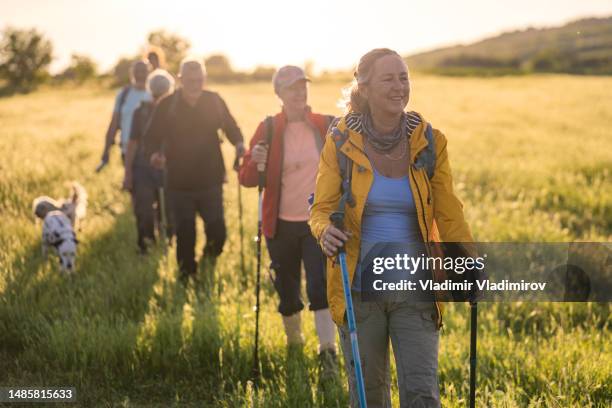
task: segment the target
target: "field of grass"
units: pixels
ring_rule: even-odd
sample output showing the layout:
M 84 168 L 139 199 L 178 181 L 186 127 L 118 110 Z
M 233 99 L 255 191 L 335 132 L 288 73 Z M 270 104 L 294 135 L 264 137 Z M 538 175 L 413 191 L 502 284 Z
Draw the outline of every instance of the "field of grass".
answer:
M 119 157 L 115 150 L 111 165 L 100 174 L 94 174 L 114 95 L 104 88 L 44 89 L 31 95 L 0 99 L 0 359 L 0 386 L 75 386 L 80 406 L 189 405 L 219 407 L 345 407 L 347 402 L 344 372 L 337 383 L 319 384 L 313 316 L 305 314 L 306 347 L 303 354 L 287 355 L 280 316 L 276 312 L 276 296 L 264 271 L 261 336 L 262 384 L 257 390 L 249 383 L 254 327 L 254 243 L 256 220 L 256 191 L 243 189 L 247 275 L 240 273 L 236 175 L 229 170 L 225 196 L 229 239 L 216 267 L 214 287 L 204 284 L 183 288 L 178 282 L 173 248 L 166 258 L 159 249 L 147 257 L 137 256 L 134 221 L 128 196 L 119 190 L 122 177 Z M 476 238 L 481 241 L 612 241 L 612 93 L 612 78 L 540 76 L 483 79 L 471 78 L 444 78 L 414 75 L 410 106 L 447 134 L 456 187 Z M 612 405 L 612 342 L 609 304 L 480 304 L 478 407 L 603 407 Z M 66 181 L 78 180 L 89 190 L 89 212 L 81 231 L 77 274 L 69 279 L 60 275 L 55 261 L 43 262 L 39 250 L 40 231 L 31 214 L 31 199 L 42 194 L 61 197 L 67 193 Z M 443 407 L 465 407 L 468 387 L 469 316 L 467 306 L 449 305 L 441 338 L 439 372 Z M 248 139 L 261 118 L 279 108 L 268 84 L 212 86 L 223 95 Z M 337 114 L 341 82 L 312 85 L 310 97 L 314 110 Z M 229 143 L 223 144 L 229 168 L 234 157 Z M 198 248 L 204 243 L 200 228 Z

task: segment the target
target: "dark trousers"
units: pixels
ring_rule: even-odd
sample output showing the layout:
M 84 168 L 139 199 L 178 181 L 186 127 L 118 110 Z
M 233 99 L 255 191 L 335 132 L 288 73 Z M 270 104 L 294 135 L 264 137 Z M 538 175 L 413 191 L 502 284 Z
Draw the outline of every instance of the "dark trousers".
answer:
M 177 262 L 182 274 L 195 274 L 197 270 L 197 264 L 195 260 L 196 225 L 196 214 L 200 215 L 204 221 L 206 241 L 203 256 L 214 258 L 221 254 L 226 238 L 226 228 L 224 218 L 222 184 L 203 190 L 190 191 L 176 190 L 170 190 L 169 195 L 174 216 L 177 242 Z
M 147 169 L 135 168 L 134 173 L 132 196 L 133 209 L 136 218 L 137 230 L 137 243 L 141 251 L 145 251 L 147 246 L 147 241 L 155 242 L 155 226 L 160 227 L 161 213 L 159 184 L 152 174 Z M 172 215 L 169 206 L 169 201 L 166 193 L 165 195 L 167 228 L 166 233 L 169 238 L 173 236 Z
M 274 275 L 272 279 L 280 298 L 278 310 L 283 316 L 289 316 L 298 312 L 304 308 L 301 298 L 300 290 L 301 282 L 301 265 L 303 261 L 306 277 L 306 288 L 311 310 L 319 310 L 328 308 L 326 289 L 325 258 L 321 250 L 311 232 L 307 222 L 292 222 L 278 219 L 276 234 L 274 238 L 267 238 L 267 246 L 272 263 L 270 269 Z

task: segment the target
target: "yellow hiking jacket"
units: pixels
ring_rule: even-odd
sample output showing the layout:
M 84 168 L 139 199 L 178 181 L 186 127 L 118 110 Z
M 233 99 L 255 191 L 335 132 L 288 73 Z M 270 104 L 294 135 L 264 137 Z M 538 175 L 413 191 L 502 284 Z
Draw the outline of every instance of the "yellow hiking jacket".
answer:
M 425 168 L 416 169 L 414 165 L 416 157 L 428 144 L 425 134 L 426 123 L 420 115 L 411 111 L 407 117 L 411 122 L 411 128 L 416 125 L 410 136 L 410 157 L 409 180 L 414 197 L 420 230 L 424 242 L 473 242 L 471 231 L 464 218 L 463 205 L 454 193 L 451 172 L 448 157 L 446 137 L 437 129 L 433 129 L 436 154 L 435 174 L 430 181 Z M 347 263 L 351 286 L 360 251 L 360 240 L 363 210 L 373 181 L 373 171 L 369 160 L 364 153 L 364 137 L 362 136 L 361 115 L 356 113 L 349 113 L 338 122 L 337 127 L 342 132 L 349 131 L 349 137 L 340 149 L 353 161 L 351 188 L 355 203 L 354 208 L 346 204 L 345 213 L 345 228 L 353 234 L 346 243 Z M 328 133 L 321 155 L 313 203 L 309 223 L 313 234 L 319 242 L 322 232 L 330 222 L 330 215 L 337 210 L 341 195 L 341 177 L 333 138 Z M 339 326 L 344 323 L 345 305 L 340 266 L 328 257 L 327 264 L 327 295 L 332 317 Z M 438 326 L 441 326 L 442 318 L 441 304 L 436 302 Z

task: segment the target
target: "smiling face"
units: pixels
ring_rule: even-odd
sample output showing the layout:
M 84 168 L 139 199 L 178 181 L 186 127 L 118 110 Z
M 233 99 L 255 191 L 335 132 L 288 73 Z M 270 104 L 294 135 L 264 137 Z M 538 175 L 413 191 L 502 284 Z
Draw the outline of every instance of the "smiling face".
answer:
M 367 100 L 371 112 L 389 115 L 397 115 L 402 113 L 408 103 L 410 91 L 408 73 L 406 65 L 402 59 L 396 55 L 386 55 L 375 61 L 370 79 L 360 90 Z
M 307 85 L 307 80 L 305 79 L 295 81 L 292 85 L 284 87 L 278 90 L 278 95 L 282 102 L 284 107 L 291 110 L 296 111 L 301 111 L 305 109 L 307 105 L 307 98 L 308 94 Z

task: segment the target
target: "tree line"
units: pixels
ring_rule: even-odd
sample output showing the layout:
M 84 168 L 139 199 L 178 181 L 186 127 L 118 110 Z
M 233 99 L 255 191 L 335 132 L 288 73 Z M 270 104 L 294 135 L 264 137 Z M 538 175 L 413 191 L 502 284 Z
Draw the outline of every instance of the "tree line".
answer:
M 82 54 L 73 54 L 67 68 L 55 75 L 49 74 L 49 67 L 53 59 L 53 46 L 51 41 L 35 28 L 25 29 L 5 27 L 0 34 L 0 86 L 4 94 L 18 92 L 25 93 L 33 90 L 43 83 L 63 83 L 70 82 L 79 84 L 96 79 L 109 79 L 112 86 L 121 86 L 128 83 L 130 67 L 133 62 L 144 57 L 142 53 L 134 53 L 133 55 L 120 57 L 110 72 L 101 72 L 95 61 L 89 56 Z M 272 66 L 258 66 L 251 72 L 238 71 L 233 68 L 228 57 L 220 53 L 203 58 L 209 79 L 215 82 L 271 81 L 276 68 Z M 150 32 L 143 50 L 155 47 L 164 53 L 166 69 L 173 73 L 177 73 L 181 61 L 188 55 L 191 49 L 191 42 L 177 34 L 163 30 Z

